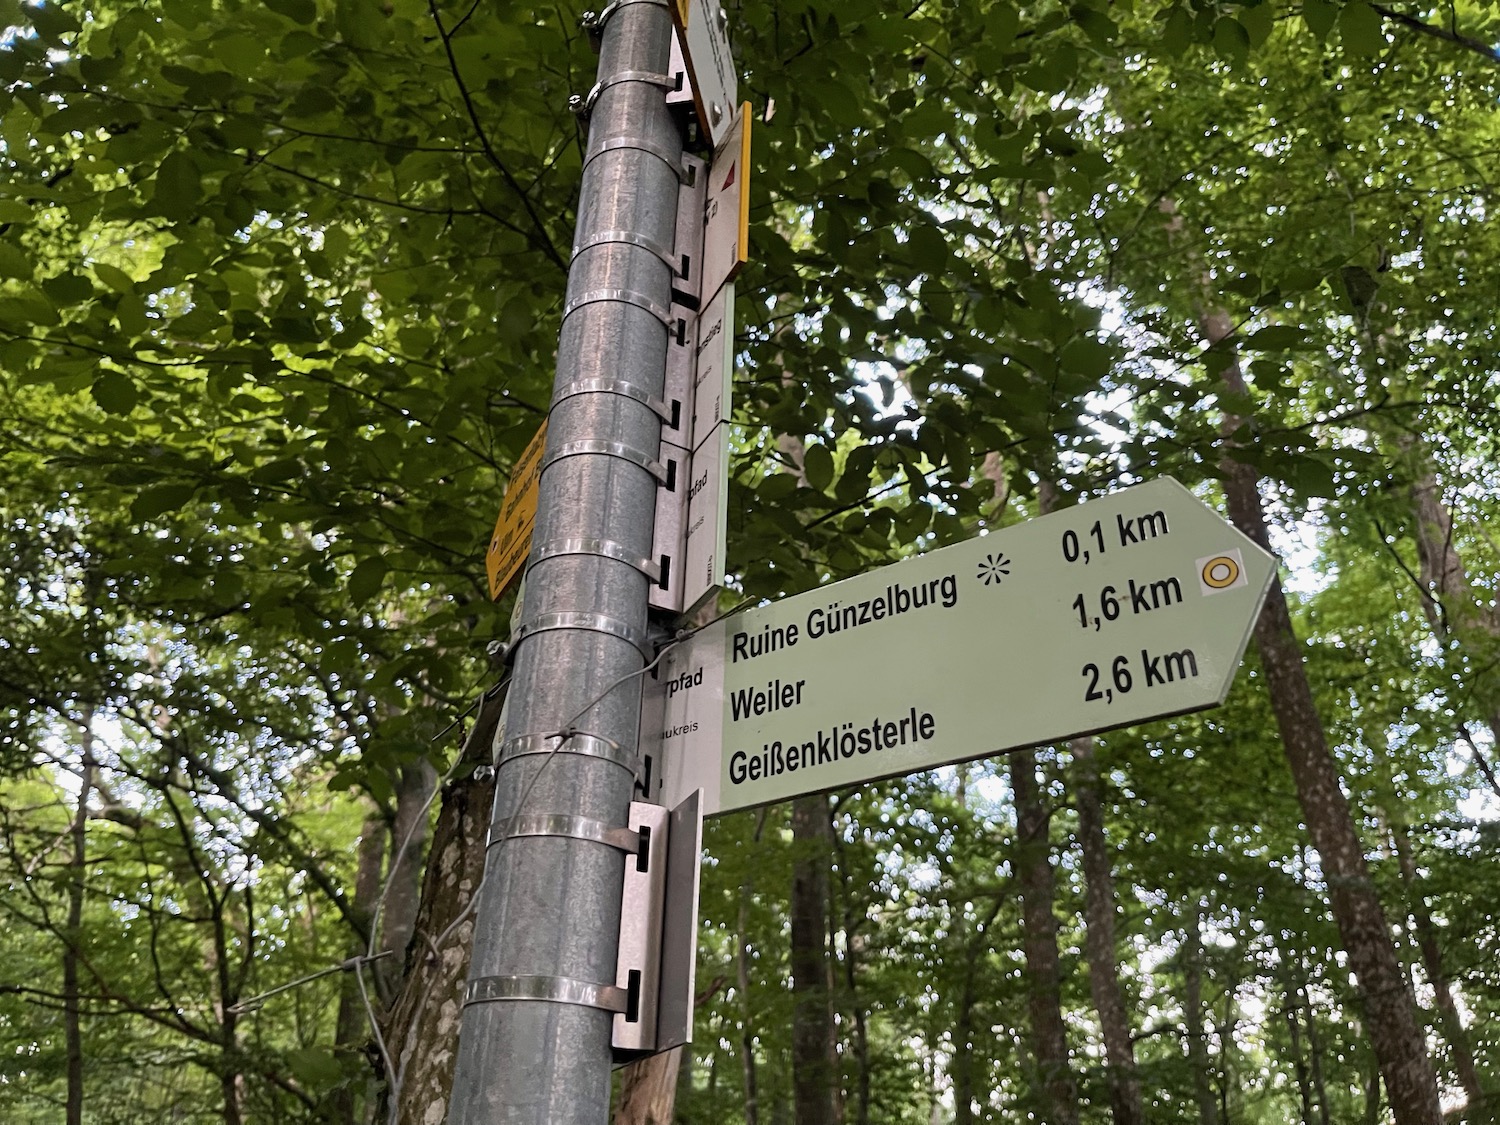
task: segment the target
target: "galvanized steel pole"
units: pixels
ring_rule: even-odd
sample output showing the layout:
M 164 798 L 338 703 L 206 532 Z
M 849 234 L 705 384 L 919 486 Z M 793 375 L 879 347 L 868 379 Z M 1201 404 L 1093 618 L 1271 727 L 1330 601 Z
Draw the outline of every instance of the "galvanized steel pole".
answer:
M 634 784 L 641 691 L 640 677 L 627 678 L 645 665 L 649 579 L 632 561 L 650 558 L 658 481 L 643 463 L 659 459 L 661 420 L 645 402 L 600 388 L 622 380 L 658 400 L 663 391 L 672 272 L 656 251 L 674 246 L 682 141 L 656 78 L 668 69 L 672 22 L 663 0 L 624 0 L 607 8 L 575 239 L 578 251 L 570 270 L 534 537 L 498 776 L 487 873 L 477 908 L 469 981 L 448 1120 L 450 1125 L 595 1125 L 608 1120 L 613 1012 L 593 1003 L 614 985 L 625 853 L 610 844 L 566 834 L 518 835 L 496 848 L 513 816 L 576 818 L 547 823 L 588 832 L 625 827 Z M 567 726 L 578 732 L 565 743 L 554 737 Z

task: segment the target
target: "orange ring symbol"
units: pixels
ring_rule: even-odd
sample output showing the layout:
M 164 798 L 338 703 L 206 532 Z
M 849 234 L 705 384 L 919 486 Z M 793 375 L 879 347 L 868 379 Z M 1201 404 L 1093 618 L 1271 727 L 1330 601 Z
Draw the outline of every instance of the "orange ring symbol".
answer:
M 1201 577 L 1204 584 L 1212 589 L 1226 589 L 1238 581 L 1241 575 L 1240 565 L 1232 557 L 1221 555 L 1208 560 L 1202 568 Z

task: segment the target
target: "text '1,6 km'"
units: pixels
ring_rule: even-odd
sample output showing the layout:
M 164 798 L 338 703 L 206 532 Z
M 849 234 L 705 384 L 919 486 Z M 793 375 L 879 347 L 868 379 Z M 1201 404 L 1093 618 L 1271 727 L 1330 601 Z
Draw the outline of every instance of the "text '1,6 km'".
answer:
M 1227 692 L 1273 572 L 1275 561 L 1174 480 L 1163 478 L 760 608 L 715 624 L 666 654 L 645 695 L 641 747 L 657 761 L 651 797 L 669 804 L 700 786 L 712 814 L 1217 705 Z

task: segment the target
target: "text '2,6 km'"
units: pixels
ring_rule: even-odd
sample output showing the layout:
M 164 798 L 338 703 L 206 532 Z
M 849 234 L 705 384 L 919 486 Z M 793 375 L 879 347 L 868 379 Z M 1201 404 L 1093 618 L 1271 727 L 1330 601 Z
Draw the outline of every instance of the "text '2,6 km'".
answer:
M 646 694 L 641 746 L 658 759 L 654 796 L 667 803 L 701 786 L 707 813 L 740 808 L 1216 705 L 1226 694 L 1273 572 L 1273 560 L 1174 480 L 1163 478 L 760 608 L 716 624 L 666 654 Z

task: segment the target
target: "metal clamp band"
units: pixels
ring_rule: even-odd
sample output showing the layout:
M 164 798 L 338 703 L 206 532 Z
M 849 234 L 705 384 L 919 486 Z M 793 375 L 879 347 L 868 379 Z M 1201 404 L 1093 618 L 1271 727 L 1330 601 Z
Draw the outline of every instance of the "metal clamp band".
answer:
M 540 472 L 544 472 L 553 464 L 562 459 L 576 455 L 597 454 L 618 458 L 645 469 L 665 485 L 669 480 L 668 469 L 660 462 L 633 448 L 618 442 L 594 439 L 564 443 L 552 449 L 541 465 Z
M 588 555 L 602 557 L 627 564 L 644 574 L 655 584 L 661 585 L 661 569 L 659 564 L 632 554 L 625 546 L 617 542 L 599 538 L 564 538 L 549 541 L 533 547 L 526 565 L 527 570 L 546 559 L 567 556 Z
M 640 831 L 612 826 L 594 819 L 561 814 L 526 814 L 495 823 L 496 833 L 492 833 L 487 848 L 517 837 L 564 837 L 602 844 L 630 854 L 638 854 L 643 837 Z
M 669 405 L 637 385 L 627 381 L 604 378 L 590 378 L 576 380 L 565 385 L 554 394 L 549 411 L 565 399 L 579 394 L 606 393 L 620 395 L 642 403 L 670 426 L 676 423 L 676 415 Z
M 680 276 L 680 261 L 674 253 L 646 235 L 631 231 L 617 230 L 610 230 L 596 233 L 574 248 L 572 257 L 575 261 L 581 253 L 589 249 L 604 245 L 621 244 L 628 244 L 648 250 L 670 268 L 675 276 Z
M 590 146 L 583 163 L 584 170 L 597 157 L 607 152 L 633 149 L 655 156 L 666 164 L 681 183 L 692 183 L 695 174 L 691 168 L 683 164 L 681 154 L 645 138 L 629 137 L 613 137 Z
M 670 329 L 673 318 L 668 310 L 650 298 L 630 290 L 606 289 L 591 290 L 579 295 L 566 303 L 561 317 L 565 322 L 569 315 L 584 305 L 605 302 L 621 303 L 637 307 L 649 313 Z
M 524 623 L 514 631 L 510 651 L 514 653 L 523 640 L 537 633 L 561 630 L 583 630 L 597 632 L 623 640 L 635 647 L 647 661 L 654 659 L 654 646 L 644 632 L 625 622 L 600 614 L 581 612 L 544 613 L 531 621 Z
M 464 1004 L 520 1000 L 541 1001 L 596 1008 L 615 1013 L 627 1013 L 629 1006 L 629 991 L 618 986 L 581 981 L 571 978 L 521 975 L 477 977 L 469 982 L 465 991 Z
M 662 7 L 668 7 L 668 0 L 613 0 L 598 12 L 585 12 L 580 18 L 580 25 L 586 30 L 597 33 L 603 29 L 611 16 L 621 9 L 628 6 L 642 3 Z
M 533 733 L 512 737 L 501 743 L 498 762 L 502 764 L 513 758 L 534 755 L 569 754 L 599 758 L 620 766 L 635 776 L 639 776 L 641 763 L 639 757 L 600 737 L 581 733 L 574 733 L 564 741 L 558 734 Z
M 582 101 L 582 113 L 586 115 L 591 114 L 596 103 L 603 91 L 615 85 L 631 82 L 639 82 L 670 90 L 676 89 L 677 83 L 674 78 L 660 73 L 636 70 L 628 70 L 615 73 L 596 83 Z

